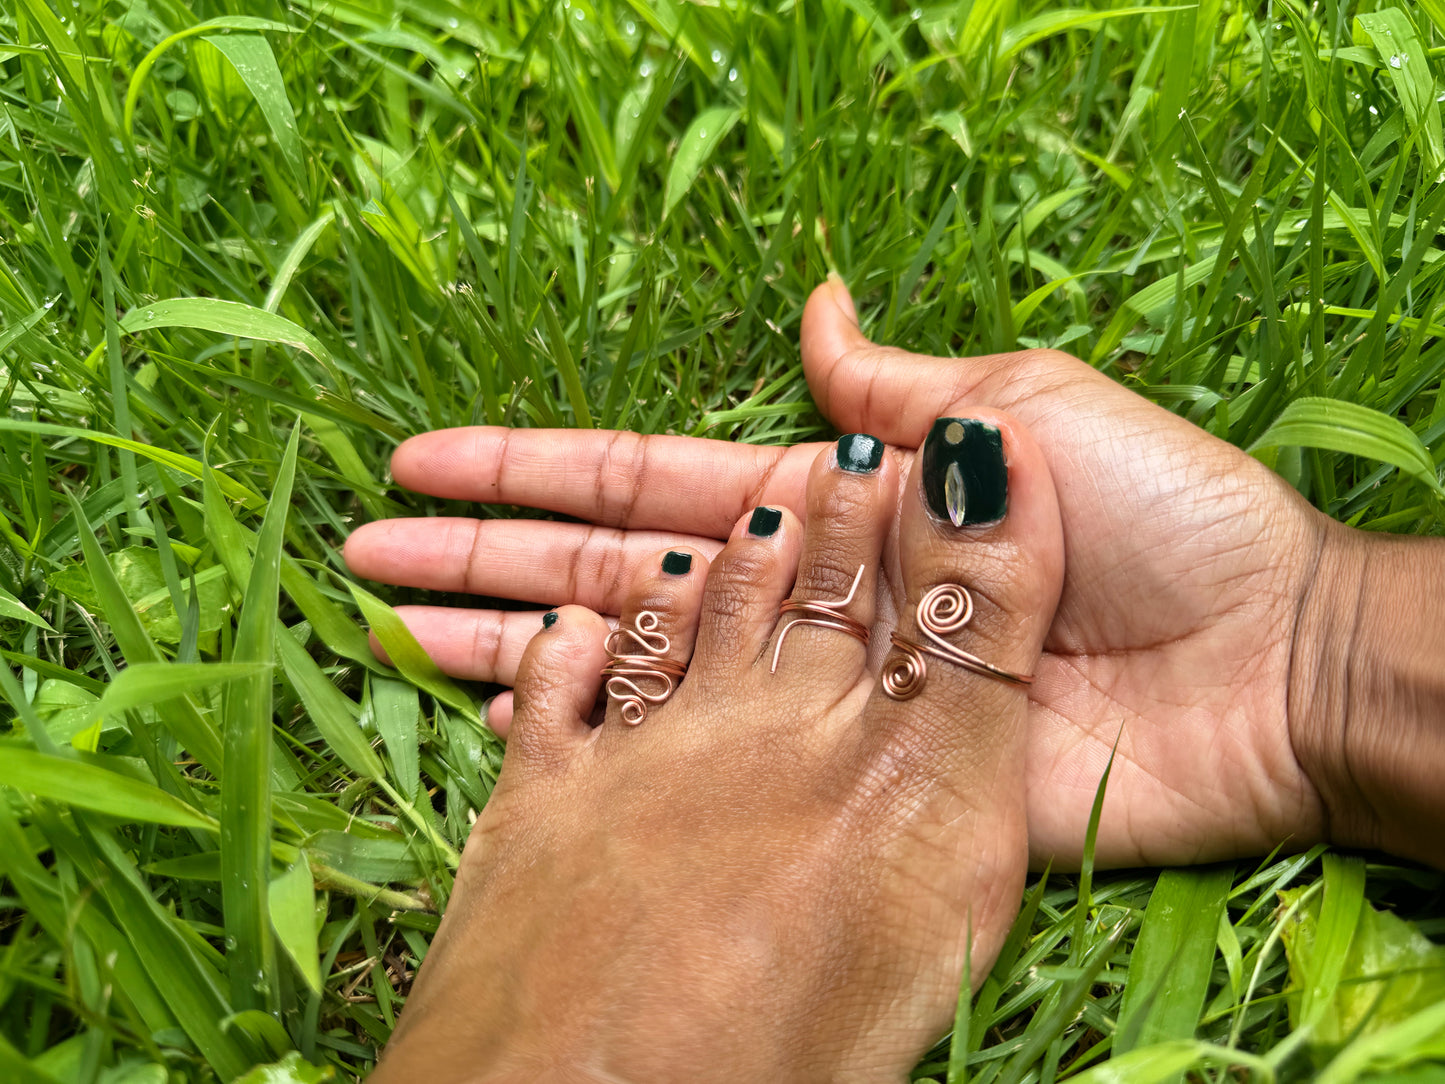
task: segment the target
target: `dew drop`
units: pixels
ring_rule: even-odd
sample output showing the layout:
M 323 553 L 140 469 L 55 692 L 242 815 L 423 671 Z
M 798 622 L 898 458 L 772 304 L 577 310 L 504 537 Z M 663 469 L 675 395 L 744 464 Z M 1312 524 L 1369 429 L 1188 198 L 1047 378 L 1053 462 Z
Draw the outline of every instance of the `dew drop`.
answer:
M 711 59 L 714 64 L 721 64 L 723 61 L 723 57 L 721 51 L 717 49 L 713 49 L 711 53 Z
M 1405 58 L 1399 55 L 1391 55 L 1388 61 L 1390 67 L 1394 69 L 1400 69 Z
M 651 61 L 644 61 L 639 68 L 639 73 L 640 77 L 645 79 L 650 77 L 654 71 Z
M 918 8 L 914 8 L 910 13 L 910 20 L 917 22 L 922 18 L 922 10 Z
M 155 318 L 155 314 L 154 310 L 147 310 L 146 315 L 146 319 L 150 320 Z
M 698 137 L 700 141 L 706 138 L 706 130 L 699 130 Z
M 459 25 L 459 21 L 454 17 L 447 19 L 447 25 L 449 29 L 457 29 Z
M 636 34 L 636 24 L 631 21 L 627 21 L 624 26 L 624 33 L 629 37 Z
M 727 77 L 729 82 L 736 82 L 738 75 L 737 68 L 730 68 Z

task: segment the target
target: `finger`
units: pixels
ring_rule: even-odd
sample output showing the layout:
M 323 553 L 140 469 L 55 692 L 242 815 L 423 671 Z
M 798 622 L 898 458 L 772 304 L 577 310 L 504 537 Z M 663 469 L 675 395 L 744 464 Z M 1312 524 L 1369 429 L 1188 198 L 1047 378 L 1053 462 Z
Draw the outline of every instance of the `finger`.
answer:
M 510 690 L 506 690 L 492 699 L 488 706 L 486 720 L 488 727 L 504 741 L 509 737 L 514 711 L 514 693 Z
M 392 473 L 397 483 L 420 492 L 455 499 L 543 508 L 602 525 L 686 532 L 724 539 L 743 511 L 764 503 L 801 512 L 807 472 L 821 445 L 802 445 L 785 449 L 662 435 L 641 435 L 624 432 L 561 430 L 518 430 L 501 427 L 466 427 L 428 432 L 406 440 L 393 454 Z
M 484 520 L 430 517 L 379 521 L 358 527 L 345 543 L 344 558 L 354 575 L 397 585 L 514 599 L 547 605 L 578 604 L 598 612 L 616 613 L 630 583 L 658 552 L 670 548 L 691 548 L 710 558 L 721 548 L 721 541 L 684 534 L 593 527 L 588 525 L 527 520 Z
M 540 626 L 543 611 L 519 611 L 475 610 L 436 606 L 400 606 L 395 609 L 423 649 L 436 665 L 453 678 L 511 685 L 515 683 L 517 666 L 528 642 Z M 382 662 L 391 662 L 373 635 L 371 643 L 373 651 Z
M 1143 407 L 1148 404 L 1081 361 L 1058 351 L 1034 350 L 959 359 L 940 359 L 875 344 L 862 334 L 851 298 L 842 280 L 832 276 L 813 291 L 805 307 L 800 328 L 802 359 L 810 389 L 822 412 L 840 429 L 871 432 L 886 442 L 910 449 L 919 447 L 936 417 L 953 413 L 963 403 L 986 404 L 1014 412 L 1032 425 L 1038 424 L 1037 412 L 1026 409 L 1031 402 L 1058 415 L 1083 388 L 1096 393 L 1100 388 Z

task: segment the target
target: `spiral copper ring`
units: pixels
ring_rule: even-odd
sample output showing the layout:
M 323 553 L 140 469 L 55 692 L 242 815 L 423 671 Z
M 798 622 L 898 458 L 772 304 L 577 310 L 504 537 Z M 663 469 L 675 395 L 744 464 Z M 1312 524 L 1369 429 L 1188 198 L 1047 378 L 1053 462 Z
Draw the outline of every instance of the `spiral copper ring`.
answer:
M 917 607 L 917 625 L 929 643 L 917 643 L 893 631 L 890 638 L 897 655 L 890 655 L 883 668 L 882 683 L 886 696 L 901 701 L 911 699 L 921 691 L 927 676 L 926 654 L 953 663 L 973 673 L 1012 685 L 1025 686 L 1032 684 L 1033 677 L 1007 671 L 958 648 L 942 638 L 965 627 L 973 616 L 973 600 L 968 590 L 956 584 L 944 584 L 933 588 L 924 595 Z
M 778 633 L 769 673 L 776 673 L 783 642 L 788 632 L 797 624 L 840 631 L 857 640 L 866 647 L 869 642 L 870 634 L 868 628 L 860 622 L 841 612 L 853 599 L 861 582 L 866 565 L 861 565 L 845 598 L 830 602 L 826 601 L 789 599 L 780 606 L 780 616 L 790 618 Z
M 678 681 L 686 672 L 686 666 L 665 657 L 670 649 L 670 638 L 657 630 L 661 620 L 656 612 L 644 610 L 639 613 L 631 627 L 623 626 L 610 632 L 603 645 L 611 661 L 600 673 L 607 679 L 605 688 L 609 697 L 618 701 L 622 720 L 633 727 L 646 719 L 650 705 L 665 703 L 675 689 Z M 619 650 L 624 639 L 633 642 L 631 651 Z

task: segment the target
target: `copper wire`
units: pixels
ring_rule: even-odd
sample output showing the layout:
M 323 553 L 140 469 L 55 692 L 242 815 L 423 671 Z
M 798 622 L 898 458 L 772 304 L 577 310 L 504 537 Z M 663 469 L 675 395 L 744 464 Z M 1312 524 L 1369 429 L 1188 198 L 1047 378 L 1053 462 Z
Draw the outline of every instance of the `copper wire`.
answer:
M 947 661 L 974 673 L 1013 685 L 1024 686 L 1032 684 L 1033 677 L 1007 671 L 958 648 L 942 638 L 965 627 L 973 615 L 973 600 L 968 590 L 956 584 L 943 584 L 933 588 L 922 597 L 917 608 L 917 625 L 929 643 L 915 642 L 894 631 L 889 638 L 899 655 L 891 655 L 883 667 L 882 682 L 886 696 L 899 701 L 911 699 L 921 691 L 927 675 L 926 654 Z
M 780 616 L 792 618 L 779 630 L 769 673 L 776 673 L 783 642 L 788 632 L 796 625 L 805 625 L 842 632 L 867 646 L 871 637 L 868 628 L 860 622 L 839 611 L 851 603 L 861 582 L 866 565 L 861 565 L 845 598 L 833 601 L 787 599 L 780 607 Z
M 622 720 L 635 727 L 646 719 L 650 705 L 661 704 L 669 698 L 687 669 L 684 665 L 665 657 L 670 648 L 670 638 L 657 630 L 661 620 L 656 612 L 644 610 L 637 615 L 632 627 L 622 626 L 610 632 L 604 643 L 604 648 L 612 661 L 600 671 L 607 680 L 605 687 L 609 697 L 618 701 Z M 619 650 L 624 639 L 630 639 L 635 647 L 630 651 Z

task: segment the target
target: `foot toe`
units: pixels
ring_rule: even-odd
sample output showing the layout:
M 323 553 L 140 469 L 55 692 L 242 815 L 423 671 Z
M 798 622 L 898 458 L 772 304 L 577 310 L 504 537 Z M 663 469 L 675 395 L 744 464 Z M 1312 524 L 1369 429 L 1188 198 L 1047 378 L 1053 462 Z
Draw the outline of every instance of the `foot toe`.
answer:
M 618 627 L 607 637 L 609 656 L 605 688 L 608 697 L 607 720 L 636 726 L 673 694 L 692 657 L 702 593 L 708 570 L 708 560 L 697 550 L 681 547 L 657 554 L 639 568 L 621 610 Z
M 566 606 L 543 615 L 542 627 L 529 643 L 519 663 L 508 730 L 509 757 L 557 759 L 585 741 L 591 733 L 589 719 L 601 686 L 601 670 L 607 659 L 603 645 L 610 631 L 602 617 L 580 606 Z
M 770 669 L 784 676 L 808 678 L 807 687 L 826 699 L 845 696 L 864 674 L 884 544 L 894 519 L 898 481 L 897 465 L 880 440 L 865 434 L 846 434 L 815 460 L 808 486 L 806 534 L 794 587 L 784 606 L 773 641 Z

